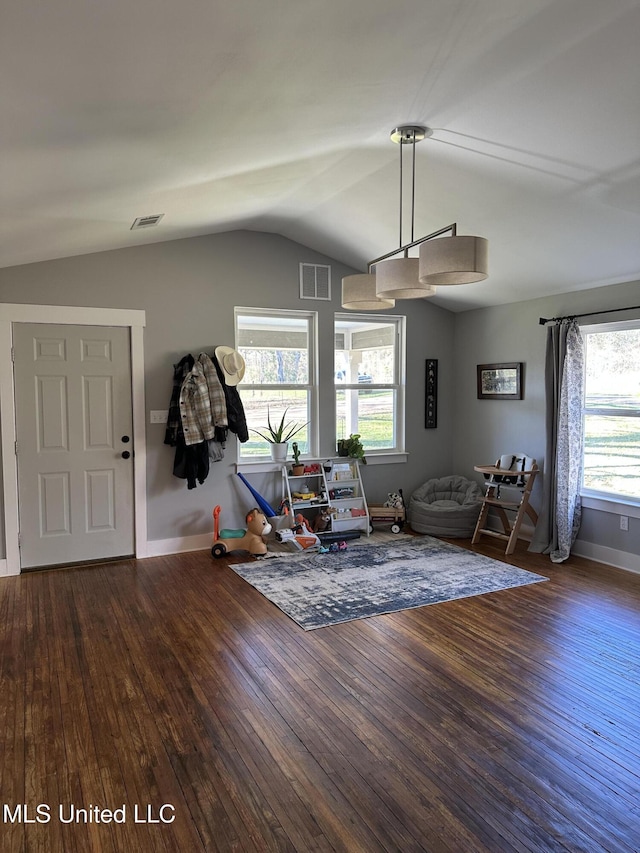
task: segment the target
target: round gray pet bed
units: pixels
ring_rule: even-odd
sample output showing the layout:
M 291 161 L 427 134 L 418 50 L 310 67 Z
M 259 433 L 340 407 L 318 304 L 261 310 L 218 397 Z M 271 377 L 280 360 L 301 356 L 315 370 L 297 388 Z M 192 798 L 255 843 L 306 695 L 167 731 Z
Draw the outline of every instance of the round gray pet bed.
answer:
M 482 492 L 477 483 L 459 475 L 451 476 L 429 480 L 415 491 L 410 500 L 408 514 L 409 524 L 414 531 L 430 535 L 457 538 L 467 538 L 473 535 L 482 504 Z

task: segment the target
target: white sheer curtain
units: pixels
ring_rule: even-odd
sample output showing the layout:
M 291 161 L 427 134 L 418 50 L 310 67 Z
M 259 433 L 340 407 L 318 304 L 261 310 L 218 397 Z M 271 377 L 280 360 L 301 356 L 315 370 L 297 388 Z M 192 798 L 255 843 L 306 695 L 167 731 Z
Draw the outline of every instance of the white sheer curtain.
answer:
M 529 550 L 549 554 L 552 562 L 561 562 L 567 559 L 580 527 L 581 515 L 581 501 L 579 492 L 582 478 L 583 450 L 582 403 L 584 368 L 584 350 L 582 337 L 576 320 L 568 320 L 548 328 L 546 361 L 547 435 L 542 507 L 539 521 Z
M 556 505 L 557 547 L 549 553 L 552 562 L 561 562 L 567 559 L 580 527 L 582 508 L 580 494 L 583 460 L 583 438 L 582 415 L 584 371 L 584 350 L 582 336 L 576 320 L 569 324 L 566 341 L 566 353 L 563 370 L 559 414 L 559 424 L 556 457 L 557 481 Z

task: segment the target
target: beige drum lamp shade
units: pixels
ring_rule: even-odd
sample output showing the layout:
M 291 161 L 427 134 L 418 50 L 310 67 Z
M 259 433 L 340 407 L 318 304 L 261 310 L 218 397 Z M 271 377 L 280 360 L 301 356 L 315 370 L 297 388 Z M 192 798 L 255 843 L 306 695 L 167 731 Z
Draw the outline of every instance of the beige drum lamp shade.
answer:
M 418 258 L 400 258 L 382 261 L 376 265 L 376 293 L 379 298 L 408 299 L 432 297 L 436 292 L 436 288 L 428 284 L 422 284 L 418 279 L 419 262 Z
M 381 310 L 395 307 L 394 299 L 379 298 L 376 293 L 376 276 L 372 274 L 355 274 L 342 278 L 342 307 L 351 310 Z
M 420 246 L 419 267 L 419 282 L 425 285 L 455 285 L 472 283 L 486 279 L 488 275 L 488 242 L 485 238 L 473 236 L 452 236 L 448 237 L 440 237 L 423 242 Z

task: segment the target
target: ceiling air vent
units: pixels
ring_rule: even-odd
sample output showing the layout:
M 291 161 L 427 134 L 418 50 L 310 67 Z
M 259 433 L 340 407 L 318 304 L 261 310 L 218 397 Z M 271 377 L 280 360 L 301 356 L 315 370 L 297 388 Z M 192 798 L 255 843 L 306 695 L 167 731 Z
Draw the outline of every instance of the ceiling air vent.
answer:
M 158 214 L 156 215 L 152 215 L 140 217 L 136 218 L 133 223 L 130 230 L 136 230 L 142 228 L 152 227 L 158 224 L 161 219 L 163 218 L 164 214 Z
M 323 265 L 304 263 L 300 263 L 300 299 L 306 299 L 323 300 L 327 301 L 331 299 L 331 267 L 327 265 Z

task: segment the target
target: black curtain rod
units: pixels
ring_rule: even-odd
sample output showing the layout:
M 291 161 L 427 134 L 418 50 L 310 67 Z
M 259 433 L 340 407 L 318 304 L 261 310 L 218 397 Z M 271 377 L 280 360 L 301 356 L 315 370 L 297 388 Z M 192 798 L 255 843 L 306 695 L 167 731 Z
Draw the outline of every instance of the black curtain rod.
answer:
M 634 310 L 640 310 L 640 306 L 631 306 L 631 307 L 612 309 L 605 309 L 605 310 L 566 316 L 549 318 L 539 318 L 539 324 L 544 325 L 551 322 L 561 322 L 565 320 L 574 320 L 579 318 L 605 314 Z

